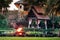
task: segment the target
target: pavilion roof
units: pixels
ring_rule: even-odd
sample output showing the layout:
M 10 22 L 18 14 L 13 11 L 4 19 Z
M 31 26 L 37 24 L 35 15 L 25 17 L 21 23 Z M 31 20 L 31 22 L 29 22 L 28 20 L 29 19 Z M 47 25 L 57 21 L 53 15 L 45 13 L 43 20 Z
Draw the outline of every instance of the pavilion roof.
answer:
M 39 19 L 39 20 L 49 20 L 50 19 L 48 15 L 43 15 L 44 12 L 44 9 L 38 6 L 33 6 L 33 8 L 31 9 L 33 11 L 33 13 L 30 13 L 31 14 L 35 15 L 34 17 L 31 17 L 31 18 L 35 18 L 35 19 L 37 18 L 37 19 Z M 29 16 L 29 13 L 28 13 Z M 30 16 L 32 16 L 30 15 Z M 30 18 L 30 17 L 29 18 Z

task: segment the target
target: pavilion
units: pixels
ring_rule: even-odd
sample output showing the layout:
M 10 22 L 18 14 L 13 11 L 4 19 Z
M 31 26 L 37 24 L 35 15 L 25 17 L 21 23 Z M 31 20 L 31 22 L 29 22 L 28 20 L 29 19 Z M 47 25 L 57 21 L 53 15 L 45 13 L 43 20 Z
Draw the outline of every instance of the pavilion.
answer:
M 45 29 L 47 29 L 47 20 L 51 20 L 50 19 L 47 15 L 44 15 L 45 11 L 42 6 L 41 8 L 38 4 L 38 6 L 32 6 L 30 10 L 29 8 L 29 4 L 26 2 L 25 2 L 21 1 L 23 2 L 19 1 L 15 3 L 16 7 L 19 9 L 18 11 L 20 11 L 21 8 L 23 10 L 23 14 L 26 16 L 27 16 L 28 27 L 29 29 L 32 22 L 33 21 L 35 21 L 37 25 L 36 28 L 39 28 L 39 24 L 41 20 L 44 20 L 45 25 Z M 29 9 L 29 10 L 28 11 L 28 9 Z M 19 14 L 20 16 L 20 13 Z

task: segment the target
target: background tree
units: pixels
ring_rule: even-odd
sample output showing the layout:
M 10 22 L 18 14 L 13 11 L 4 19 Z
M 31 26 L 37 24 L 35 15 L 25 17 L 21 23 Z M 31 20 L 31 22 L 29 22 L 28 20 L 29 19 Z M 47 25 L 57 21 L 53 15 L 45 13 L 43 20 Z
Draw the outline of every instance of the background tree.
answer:
M 31 7 L 35 5 L 39 5 L 43 6 L 44 3 L 45 5 L 46 0 L 23 0 L 23 1 L 28 3 L 30 5 L 29 8 L 29 12 L 31 8 Z
M 7 10 L 7 7 L 9 7 L 9 4 L 14 0 L 0 0 L 0 10 L 2 11 L 3 10 Z

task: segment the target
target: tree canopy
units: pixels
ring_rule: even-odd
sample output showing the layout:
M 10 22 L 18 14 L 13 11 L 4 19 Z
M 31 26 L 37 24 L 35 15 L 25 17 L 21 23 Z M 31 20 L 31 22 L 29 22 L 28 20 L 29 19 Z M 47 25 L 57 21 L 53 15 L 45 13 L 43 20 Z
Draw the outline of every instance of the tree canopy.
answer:
M 46 0 L 23 0 L 25 1 L 29 3 L 29 4 L 38 5 L 40 1 L 42 3 L 45 2 L 46 2 Z
M 5 7 L 9 7 L 9 4 L 14 0 L 0 0 L 0 8 Z

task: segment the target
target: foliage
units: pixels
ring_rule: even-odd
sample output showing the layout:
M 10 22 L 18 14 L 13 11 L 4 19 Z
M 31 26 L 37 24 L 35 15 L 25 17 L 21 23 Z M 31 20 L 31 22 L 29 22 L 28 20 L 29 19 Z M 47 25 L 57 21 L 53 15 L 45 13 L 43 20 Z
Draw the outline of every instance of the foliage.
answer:
M 6 19 L 5 18 L 5 16 L 1 14 L 0 15 L 0 20 Z
M 56 11 L 60 11 L 60 0 L 57 2 L 58 7 L 57 7 Z
M 31 25 L 33 26 L 37 26 L 35 20 L 34 22 L 33 20 Z
M 5 0 L 6 3 L 10 4 L 13 0 Z
M 47 24 L 50 24 L 54 21 L 54 27 L 56 28 L 60 28 L 59 26 L 60 18 L 60 17 L 54 16 L 54 20 L 52 20 L 52 17 L 50 17 L 51 19 L 51 23 L 50 22 Z
M 31 5 L 38 5 L 40 1 L 42 3 L 46 2 L 46 0 L 24 0 L 24 1 L 29 3 Z
M 0 8 L 5 7 L 9 7 L 9 4 L 13 1 L 11 0 L 0 0 Z
M 57 11 L 60 10 L 60 0 L 55 1 L 57 0 L 24 0 L 24 1 L 29 3 L 31 5 L 43 5 L 41 6 L 46 5 L 44 6 L 45 10 L 45 14 L 51 14 L 54 15 L 52 14 L 56 9 Z
M 7 20 L 5 16 L 1 14 L 0 15 L 0 28 L 4 28 L 3 29 L 8 27 L 7 22 Z

